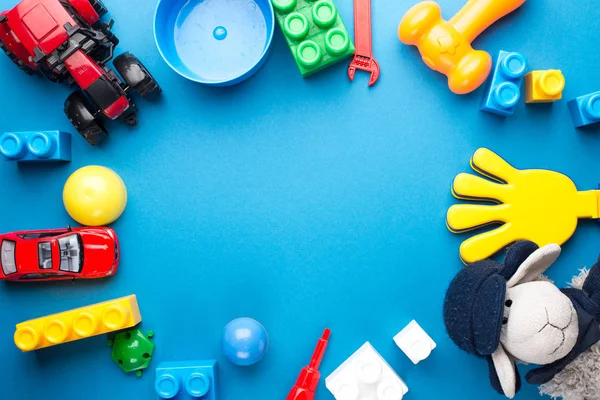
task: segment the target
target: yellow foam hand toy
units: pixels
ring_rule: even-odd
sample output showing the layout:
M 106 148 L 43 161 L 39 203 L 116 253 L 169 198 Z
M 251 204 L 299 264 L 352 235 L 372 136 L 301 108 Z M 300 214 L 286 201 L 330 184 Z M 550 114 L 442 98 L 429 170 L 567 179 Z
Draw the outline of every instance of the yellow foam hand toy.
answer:
M 547 170 L 517 170 L 492 151 L 483 148 L 476 151 L 471 161 L 472 168 L 490 180 L 471 174 L 461 173 L 454 179 L 452 191 L 455 197 L 463 200 L 486 201 L 497 203 L 496 205 L 461 204 L 450 207 L 447 214 L 447 225 L 452 232 L 457 233 L 476 229 L 491 224 L 502 224 L 498 228 L 472 237 L 463 242 L 460 247 L 460 256 L 464 262 L 470 263 L 487 258 L 516 240 L 530 240 L 541 246 L 554 243 L 561 245 L 571 237 L 576 229 L 579 218 L 599 218 L 599 206 L 600 190 L 578 191 L 571 179 L 560 173 Z

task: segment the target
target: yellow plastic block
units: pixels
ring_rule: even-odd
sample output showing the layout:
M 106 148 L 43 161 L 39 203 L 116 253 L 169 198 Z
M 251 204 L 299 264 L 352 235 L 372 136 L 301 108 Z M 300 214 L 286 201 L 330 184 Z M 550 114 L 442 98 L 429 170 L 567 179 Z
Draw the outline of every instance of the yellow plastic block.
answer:
M 525 75 L 525 103 L 538 103 L 553 102 L 562 98 L 562 92 L 565 86 L 565 78 L 560 70 L 548 70 L 544 71 L 533 71 Z
M 93 336 L 133 327 L 142 320 L 135 294 L 125 297 L 42 317 L 17 324 L 14 339 L 16 346 L 24 352 L 40 349 Z
M 487 149 L 478 149 L 471 160 L 471 167 L 489 180 L 472 174 L 460 173 L 454 180 L 452 190 L 454 196 L 459 199 L 495 203 L 490 205 L 476 204 L 460 204 L 451 206 L 447 214 L 447 226 L 454 234 L 476 229 L 490 225 L 501 225 L 495 229 L 476 235 L 464 241 L 460 247 L 460 256 L 465 263 L 472 263 L 489 257 L 506 246 L 517 240 L 530 240 L 541 246 L 554 243 L 561 245 L 571 237 L 576 229 L 579 218 L 599 218 L 600 190 L 579 191 L 570 178 L 555 171 L 534 169 L 520 170 L 513 167 L 496 154 Z

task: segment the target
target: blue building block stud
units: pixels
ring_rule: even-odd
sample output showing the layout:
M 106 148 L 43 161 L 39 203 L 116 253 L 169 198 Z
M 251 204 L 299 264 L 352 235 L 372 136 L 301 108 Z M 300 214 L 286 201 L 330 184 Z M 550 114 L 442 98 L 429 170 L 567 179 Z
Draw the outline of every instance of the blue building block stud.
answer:
M 0 136 L 0 153 L 8 160 L 26 163 L 49 162 L 71 162 L 71 134 L 59 131 L 43 131 L 41 132 L 27 132 L 5 133 Z
M 158 365 L 156 371 L 155 390 L 159 399 L 198 400 L 217 400 L 217 362 L 214 360 L 207 360 L 203 361 L 164 362 Z
M 594 124 L 600 122 L 600 91 L 578 97 L 575 99 L 568 102 L 568 106 L 574 126 L 578 128 Z
M 480 110 L 503 116 L 508 116 L 513 114 L 516 106 L 521 96 L 521 87 L 527 67 L 527 63 L 525 58 L 521 53 L 500 51 L 498 57 L 488 90 L 485 94 L 481 105 Z

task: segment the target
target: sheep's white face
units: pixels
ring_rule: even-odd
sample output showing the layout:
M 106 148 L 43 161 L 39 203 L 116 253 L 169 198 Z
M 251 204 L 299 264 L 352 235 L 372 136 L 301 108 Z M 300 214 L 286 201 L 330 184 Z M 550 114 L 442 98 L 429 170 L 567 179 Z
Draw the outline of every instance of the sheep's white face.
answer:
M 551 283 L 543 281 L 534 281 L 517 285 L 507 290 L 505 306 L 504 323 L 501 333 L 501 342 L 506 351 L 518 359 L 528 363 L 543 365 L 549 364 L 566 356 L 574 348 L 579 331 L 577 314 L 570 299 Z

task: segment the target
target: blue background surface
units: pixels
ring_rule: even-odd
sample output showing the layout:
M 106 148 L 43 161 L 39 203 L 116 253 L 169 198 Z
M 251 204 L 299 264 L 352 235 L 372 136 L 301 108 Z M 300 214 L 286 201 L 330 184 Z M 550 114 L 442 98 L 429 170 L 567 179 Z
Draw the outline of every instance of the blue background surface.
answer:
M 132 50 L 158 78 L 165 91 L 161 101 L 150 103 L 140 100 L 140 125 L 133 129 L 111 122 L 111 138 L 102 148 L 93 148 L 74 135 L 72 163 L 61 166 L 20 167 L 10 162 L 0 162 L 0 231 L 61 227 L 72 223 L 60 200 L 63 184 L 74 169 L 91 164 L 105 165 L 120 173 L 130 191 L 126 213 L 114 225 L 122 245 L 122 261 L 117 275 L 103 281 L 0 285 L 0 375 L 5 399 L 152 399 L 154 368 L 161 361 L 216 358 L 219 362 L 221 400 L 283 400 L 326 326 L 332 329 L 331 341 L 322 366 L 323 380 L 316 395 L 319 400 L 333 399 L 324 386 L 324 378 L 368 339 L 406 381 L 411 391 L 406 399 L 469 399 L 496 398 L 488 383 L 485 363 L 458 350 L 445 334 L 441 306 L 448 283 L 461 266 L 457 246 L 468 236 L 448 233 L 444 213 L 454 201 L 449 190 L 454 175 L 469 170 L 469 158 L 479 146 L 490 147 L 518 168 L 551 168 L 570 175 L 581 189 L 591 189 L 598 183 L 599 130 L 574 131 L 565 100 L 600 89 L 597 30 L 600 13 L 597 2 L 532 1 L 482 35 L 474 46 L 495 53 L 501 49 L 523 52 L 533 69 L 561 68 L 566 78 L 565 99 L 551 106 L 518 106 L 515 116 L 504 119 L 478 111 L 483 89 L 461 98 L 449 92 L 444 78 L 425 67 L 415 49 L 400 45 L 396 33 L 398 22 L 414 0 L 374 0 L 374 53 L 383 70 L 379 82 L 369 90 L 367 73 L 358 73 L 355 83 L 348 82 L 346 61 L 305 80 L 301 78 L 278 28 L 270 57 L 256 76 L 237 87 L 210 89 L 181 79 L 162 61 L 152 39 L 153 2 L 145 0 L 105 0 L 116 21 L 115 32 L 121 38 L 120 51 Z M 112 362 L 104 335 L 23 355 L 11 341 L 16 322 L 133 293 L 137 294 L 143 317 L 142 328 L 155 330 L 156 353 L 151 368 L 142 379 L 126 375 Z M 0 58 L 2 85 L 0 131 L 61 129 L 74 132 L 61 109 L 70 89 L 22 73 L 4 57 Z M 225 361 L 219 348 L 221 330 L 229 320 L 241 316 L 255 317 L 269 330 L 271 344 L 265 359 L 252 368 L 238 368 Z M 593 221 L 583 222 L 549 275 L 561 284 L 595 261 L 599 251 L 600 227 Z M 416 318 L 439 345 L 430 358 L 415 367 L 394 344 L 391 338 L 411 320 Z M 348 29 L 353 32 L 352 0 L 336 1 Z M 446 19 L 459 9 L 463 0 L 444 0 L 442 6 Z M 537 389 L 526 383 L 519 399 L 535 398 Z M 13 7 L 14 0 L 0 0 L 1 9 Z

